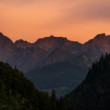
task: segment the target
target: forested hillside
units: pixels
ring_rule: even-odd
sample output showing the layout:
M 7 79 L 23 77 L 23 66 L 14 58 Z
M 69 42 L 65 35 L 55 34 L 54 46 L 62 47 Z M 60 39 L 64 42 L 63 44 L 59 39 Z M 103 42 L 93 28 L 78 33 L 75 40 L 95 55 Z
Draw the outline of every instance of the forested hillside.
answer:
M 65 104 L 67 104 L 67 109 L 68 107 L 71 108 L 73 110 L 105 110 L 110 109 L 110 55 L 106 54 L 106 55 L 104 58 L 103 56 L 98 60 L 100 61 L 96 61 L 89 70 L 86 78 L 74 91 L 67 95 L 66 95 L 64 99 L 65 99 Z
M 68 93 L 72 90 L 76 88 L 84 79 L 87 74 L 88 68 L 93 62 L 103 54 L 107 53 L 106 52 L 110 53 L 110 35 L 107 35 L 103 33 L 97 35 L 92 39 L 83 44 L 80 43 L 75 41 L 71 41 L 64 37 L 56 37 L 52 35 L 48 37 L 41 38 L 34 42 L 35 43 L 30 43 L 21 39 L 14 42 L 8 37 L 1 33 L 0 34 L 0 61 L 6 62 L 12 66 L 13 67 L 17 66 L 16 67 L 25 74 L 26 77 L 31 80 L 38 89 L 45 90 L 49 91 L 55 89 L 56 91 L 57 96 L 62 96 Z M 56 65 L 57 67 L 57 71 L 53 72 L 56 70 Z M 52 67 L 54 71 L 51 71 Z
M 2 62 L 0 62 L 0 110 L 94 110 L 103 110 L 110 109 L 110 103 L 109 105 L 110 99 L 110 55 L 106 54 L 106 56 L 104 57 L 102 56 L 99 60 L 94 63 L 93 64 L 89 70 L 86 78 L 76 89 L 69 94 L 64 97 L 65 98 L 56 99 L 55 93 L 54 89 L 52 92 L 50 97 L 47 92 L 43 92 L 36 89 L 32 83 L 24 77 L 23 73 L 18 71 L 15 67 L 14 70 L 9 64 L 5 64 Z
M 36 89 L 32 83 L 24 77 L 23 73 L 18 71 L 16 68 L 14 70 L 9 64 L 5 64 L 2 62 L 0 62 L 0 110 L 57 110 L 62 109 L 62 99 L 58 100 L 57 100 L 55 96 L 55 92 L 53 91 L 51 95 L 50 97 L 47 92 L 43 92 Z

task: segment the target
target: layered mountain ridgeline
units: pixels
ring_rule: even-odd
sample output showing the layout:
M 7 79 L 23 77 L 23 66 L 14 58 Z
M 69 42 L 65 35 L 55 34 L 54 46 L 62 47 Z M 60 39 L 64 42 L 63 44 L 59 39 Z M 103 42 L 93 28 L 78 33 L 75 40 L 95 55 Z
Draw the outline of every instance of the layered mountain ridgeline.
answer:
M 82 48 L 81 49 L 81 44 L 77 42 L 73 42 L 66 39 L 67 38 L 60 37 L 56 37 L 52 36 L 43 38 L 42 39 L 38 39 L 35 43 L 30 43 L 26 41 L 21 40 L 17 40 L 14 44 L 9 38 L 9 42 L 7 42 L 8 37 L 4 36 L 1 32 L 0 37 L 1 44 L 0 42 L 1 47 L 0 49 L 1 51 L 0 60 L 6 62 L 7 62 L 13 66 L 14 67 L 16 66 L 18 69 L 24 72 L 28 72 L 30 70 L 43 67 L 44 66 L 58 62 L 61 62 L 68 61 L 73 58 L 76 54 L 80 52 Z M 7 47 L 8 51 L 6 49 Z M 10 45 L 12 46 L 9 46 Z
M 40 69 L 33 70 L 26 74 L 24 75 L 27 77 L 31 80 L 32 80 L 36 87 L 42 90 L 46 90 L 50 93 L 53 88 L 55 90 L 58 97 L 61 96 L 62 96 L 68 93 L 74 89 L 74 87 L 75 89 L 80 82 L 81 84 L 81 81 L 85 78 L 87 71 L 87 67 L 78 65 L 73 65 L 72 63 L 68 62 L 58 62 L 53 64 L 52 64 L 44 67 Z
M 9 64 L 5 64 L 1 62 L 0 63 L 0 110 L 63 110 L 62 99 L 57 100 L 55 96 L 55 92 L 53 91 L 50 97 L 47 92 L 43 92 L 36 89 L 32 83 L 32 82 L 28 80 L 24 77 L 23 73 L 19 72 L 16 68 L 14 70 Z
M 60 90 L 58 94 L 63 94 L 62 92 L 65 88 L 65 93 L 66 93 L 71 90 L 71 84 L 75 83 L 73 87 L 72 85 L 72 89 L 74 88 L 85 78 L 88 68 L 92 63 L 94 61 L 98 58 L 103 54 L 107 52 L 109 53 L 110 51 L 110 36 L 106 36 L 105 34 L 100 34 L 98 35 L 94 38 L 87 42 L 83 44 L 81 44 L 77 42 L 70 41 L 65 38 L 61 37 L 56 37 L 52 36 L 39 39 L 34 43 L 30 43 L 26 41 L 20 40 L 19 40 L 14 43 L 7 37 L 0 33 L 0 60 L 4 62 L 7 62 L 14 67 L 15 67 L 24 72 L 26 76 L 32 80 L 39 89 L 53 89 Z M 56 69 L 56 64 L 57 66 L 58 64 L 56 73 L 54 72 Z M 49 80 L 53 81 L 55 82 L 51 84 Z M 51 68 L 55 68 L 53 72 Z M 67 76 L 68 80 L 66 80 L 65 76 Z M 37 81 L 38 77 L 39 77 L 38 83 Z M 51 69 L 49 71 L 48 67 L 49 68 Z M 46 83 L 41 83 L 41 82 L 45 82 Z M 55 88 L 50 88 L 50 87 L 54 87 Z M 66 64 L 67 66 L 64 65 Z M 46 76 L 45 78 L 43 77 Z M 47 79 L 50 78 L 52 79 Z M 44 85 L 47 84 L 46 86 Z
M 89 65 L 98 57 L 103 53 L 110 52 L 110 36 L 106 36 L 105 34 L 100 34 L 98 35 L 93 39 L 89 41 L 84 44 L 81 44 L 77 42 L 70 41 L 65 38 L 61 37 L 56 37 L 52 36 L 39 39 L 35 42 L 34 43 L 30 43 L 26 41 L 19 39 L 21 40 L 18 40 L 14 43 L 7 37 L 0 33 L 0 60 L 8 63 L 15 67 L 15 66 L 20 70 L 24 72 L 27 72 L 34 69 L 43 67 L 57 62 L 63 62 L 68 61 L 74 64 L 82 65 L 84 64 L 88 66 Z M 102 45 L 99 44 L 104 44 Z
M 47 92 L 42 92 L 35 88 L 31 81 L 27 80 L 24 76 L 22 72 L 20 72 L 15 68 L 13 69 L 9 64 L 5 64 L 1 62 L 0 63 L 0 110 L 94 110 L 103 110 L 110 109 L 110 103 L 109 105 L 110 99 L 110 55 L 106 54 L 106 56 L 104 57 L 102 56 L 97 62 L 93 63 L 93 64 L 89 70 L 89 71 L 85 80 L 72 92 L 64 97 L 65 98 L 56 99 L 54 90 L 51 95 L 50 97 Z
M 100 60 L 94 63 L 93 64 L 89 70 L 86 78 L 74 91 L 67 95 L 66 95 L 64 99 L 65 99 L 65 104 L 69 105 L 66 107 L 69 108 L 71 110 L 103 110 L 110 109 L 110 55 L 106 54 L 106 55 L 104 58 L 103 56 L 99 59 Z

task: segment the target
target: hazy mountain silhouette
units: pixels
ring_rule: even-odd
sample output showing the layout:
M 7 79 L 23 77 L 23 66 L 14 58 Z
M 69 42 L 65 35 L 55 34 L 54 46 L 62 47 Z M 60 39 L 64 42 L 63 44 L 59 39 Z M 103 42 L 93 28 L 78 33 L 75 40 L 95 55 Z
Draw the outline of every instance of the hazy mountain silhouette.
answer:
M 26 76 L 30 78 L 35 84 L 37 86 L 41 89 L 44 89 L 45 85 L 46 84 L 48 84 L 45 89 L 56 89 L 61 88 L 61 92 L 63 87 L 68 89 L 65 91 L 70 91 L 71 89 L 68 85 L 75 84 L 74 87 L 72 86 L 72 89 L 74 88 L 85 78 L 88 68 L 92 63 L 94 61 L 101 56 L 101 55 L 107 53 L 105 52 L 110 52 L 110 36 L 106 36 L 105 34 L 100 34 L 95 37 L 87 42 L 83 44 L 77 42 L 71 41 L 66 38 L 60 37 L 56 37 L 52 36 L 39 39 L 36 42 L 32 43 L 22 40 L 18 40 L 14 43 L 7 37 L 0 33 L 0 60 L 6 62 L 7 62 L 14 67 L 15 67 L 24 72 Z M 47 83 L 44 84 L 36 81 L 37 76 L 39 76 L 39 80 L 37 81 L 44 81 L 48 80 Z M 49 82 L 48 78 L 51 78 L 51 80 L 54 80 L 55 85 L 53 85 L 53 88 L 51 88 L 52 86 L 50 82 Z M 68 66 L 64 66 L 61 71 L 61 66 L 59 65 L 65 65 L 66 62 Z M 57 85 L 57 80 L 60 80 L 59 85 Z M 56 73 L 55 74 L 56 65 L 58 64 Z M 65 79 L 68 74 L 68 80 Z M 49 71 L 51 70 L 53 70 L 51 68 L 53 68 L 54 71 L 53 71 Z M 50 69 L 50 70 L 48 71 L 47 71 L 49 67 Z M 58 74 L 61 72 L 60 76 Z M 44 76 L 48 76 L 46 77 L 44 79 Z M 70 66 L 73 65 L 73 68 Z M 66 69 L 67 73 L 65 71 Z M 73 79 L 70 78 L 74 77 L 73 78 Z M 51 72 L 51 76 L 50 73 L 50 72 Z
M 80 59 L 84 59 L 86 62 L 88 66 L 89 62 L 88 64 L 89 59 L 89 55 L 93 56 L 93 59 L 91 59 L 92 62 L 95 57 L 98 57 L 103 53 L 109 52 L 110 50 L 110 36 L 106 36 L 105 34 L 100 34 L 98 35 L 93 39 L 83 44 L 76 42 L 70 41 L 65 38 L 61 37 L 56 37 L 52 36 L 39 39 L 34 43 L 30 43 L 26 41 L 19 39 L 21 40 L 18 40 L 14 43 L 7 37 L 0 33 L 0 60 L 7 62 L 13 66 L 15 66 L 21 70 L 21 71 L 25 72 L 33 69 L 42 67 L 46 65 L 52 64 L 58 62 L 63 62 L 68 61 L 74 63 L 75 58 L 76 59 L 79 61 Z M 9 55 L 10 53 L 11 55 L 11 56 Z M 101 45 L 102 44 L 104 45 Z M 82 57 L 84 58 L 81 58 Z M 76 61 L 75 62 L 76 64 Z
M 58 62 L 53 64 L 40 68 L 42 69 L 37 69 L 30 71 L 24 75 L 27 77 L 28 77 L 28 79 L 32 80 L 36 87 L 42 90 L 46 90 L 51 92 L 53 88 L 56 92 L 57 96 L 65 95 L 66 94 L 73 90 L 73 89 L 77 87 L 77 85 L 81 83 L 81 81 L 85 78 L 87 71 L 88 70 L 86 66 L 74 65 L 72 63 L 68 62 Z

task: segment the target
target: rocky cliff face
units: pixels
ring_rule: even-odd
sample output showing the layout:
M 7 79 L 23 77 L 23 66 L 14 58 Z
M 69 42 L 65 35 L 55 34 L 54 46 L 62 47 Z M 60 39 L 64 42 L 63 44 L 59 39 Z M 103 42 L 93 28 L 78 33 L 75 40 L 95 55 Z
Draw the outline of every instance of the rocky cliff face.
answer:
M 15 43 L 15 47 L 20 48 L 27 49 L 25 48 L 32 47 L 32 44 L 28 42 L 21 39 L 19 41 L 18 39 Z
M 40 39 L 38 39 L 34 44 L 35 46 L 45 50 L 49 52 L 50 52 L 56 49 L 57 48 L 61 47 L 67 40 L 66 38 L 59 37 L 49 36 L 51 37 L 47 37 Z
M 93 61 L 103 53 L 110 52 L 110 36 L 106 36 L 105 34 L 100 34 L 98 35 L 94 38 L 83 44 L 81 44 L 77 42 L 70 41 L 65 38 L 61 37 L 56 37 L 52 36 L 39 39 L 34 43 L 30 43 L 26 41 L 20 40 L 19 40 L 14 43 L 7 37 L 0 33 L 0 60 L 3 61 L 7 62 L 13 66 L 15 66 L 21 70 L 21 71 L 26 72 L 35 68 L 40 68 L 46 65 L 52 64 L 58 62 L 63 62 L 68 61 L 74 64 L 79 64 L 83 62 L 87 65 Z
M 98 52 L 96 53 L 102 52 L 100 53 L 110 52 L 110 36 L 109 35 L 107 36 L 104 34 L 98 34 L 95 38 L 90 40 L 84 44 L 85 48 L 87 48 L 87 50 L 92 51 L 90 50 L 94 50 Z M 97 50 L 95 50 L 95 49 L 96 49 Z
M 7 37 L 5 36 L 1 33 L 0 34 L 0 59 L 5 62 L 6 61 L 7 61 L 10 56 L 11 58 L 11 55 L 13 52 L 14 45 L 12 41 Z

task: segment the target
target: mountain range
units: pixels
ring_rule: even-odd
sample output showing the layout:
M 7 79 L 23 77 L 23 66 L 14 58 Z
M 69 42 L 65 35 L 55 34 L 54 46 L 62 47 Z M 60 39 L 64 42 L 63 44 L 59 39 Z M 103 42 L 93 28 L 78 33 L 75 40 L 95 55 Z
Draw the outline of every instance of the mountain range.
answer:
M 0 60 L 4 62 L 7 62 L 14 67 L 18 68 L 19 70 L 24 72 L 25 76 L 26 76 L 33 81 L 37 88 L 46 90 L 55 89 L 60 92 L 57 93 L 62 94 L 62 90 L 63 92 L 65 89 L 65 93 L 69 92 L 73 89 L 76 88 L 85 77 L 87 73 L 88 67 L 91 66 L 92 62 L 93 62 L 103 54 L 108 53 L 110 52 L 110 36 L 103 33 L 96 36 L 92 39 L 83 44 L 82 44 L 78 42 L 71 41 L 66 38 L 62 37 L 54 37 L 52 34 L 50 37 L 46 37 L 38 39 L 36 42 L 32 43 L 22 40 L 21 39 L 14 42 L 6 36 L 1 33 L 0 34 Z
M 18 70 L 15 68 L 13 68 L 7 63 L 0 62 L 0 110 L 62 110 L 63 106 L 62 105 L 62 101 L 56 98 L 54 91 L 51 94 L 51 96 L 49 96 L 48 92 L 40 91 L 36 88 L 35 87 L 31 81 L 30 81 L 25 77 L 24 77 L 23 73 Z
M 89 69 L 88 73 L 86 77 L 77 88 L 70 93 L 64 96 L 63 98 L 61 97 L 57 99 L 56 98 L 55 92 L 54 89 L 49 97 L 49 93 L 36 89 L 32 82 L 27 79 L 23 74 L 22 72 L 15 68 L 13 68 L 7 63 L 0 62 L 0 110 L 94 110 L 106 110 L 110 109 L 110 62 L 110 54 L 105 53 L 107 54 L 105 55 L 100 57 L 99 60 L 94 62 Z M 61 64 L 59 65 L 63 65 L 60 67 L 68 66 L 68 65 L 72 66 L 72 65 L 65 63 L 65 65 Z
M 82 63 L 84 63 L 87 65 L 91 64 L 92 63 L 88 60 L 94 61 L 92 60 L 97 58 L 95 57 L 99 57 L 102 53 L 110 52 L 110 36 L 106 36 L 105 34 L 100 34 L 98 35 L 94 38 L 83 44 L 77 42 L 71 41 L 70 42 L 67 38 L 59 37 L 55 37 L 52 35 L 49 37 L 42 38 L 33 43 L 30 43 L 26 41 L 20 39 L 20 40 L 15 41 L 15 43 L 11 42 L 13 41 L 1 33 L 0 34 L 0 60 L 6 62 L 7 62 L 13 66 L 15 66 L 20 70 L 24 72 L 38 68 L 40 68 L 48 65 L 53 64 L 57 62 L 63 62 L 68 61 L 73 63 L 74 64 L 79 63 L 80 59 L 86 60 Z M 90 55 L 94 57 L 90 59 Z

